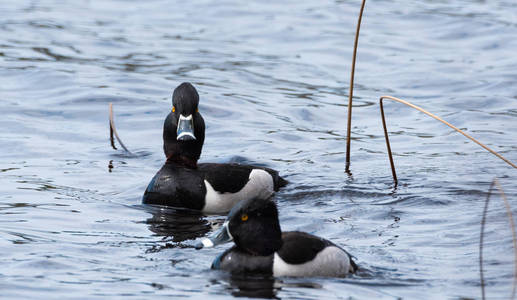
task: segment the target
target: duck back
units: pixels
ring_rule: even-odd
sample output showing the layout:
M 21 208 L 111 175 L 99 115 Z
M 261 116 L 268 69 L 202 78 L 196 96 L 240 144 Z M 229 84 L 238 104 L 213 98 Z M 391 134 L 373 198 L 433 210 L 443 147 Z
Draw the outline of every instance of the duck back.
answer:
M 342 277 L 357 270 L 357 266 L 348 253 L 343 249 L 328 240 L 303 232 L 292 231 L 294 232 L 282 232 L 283 246 L 274 254 L 273 269 L 273 276 L 321 276 Z
M 242 189 L 250 179 L 250 173 L 254 170 L 264 170 L 271 176 L 274 187 L 274 191 L 278 191 L 280 187 L 284 186 L 288 183 L 286 180 L 279 176 L 278 172 L 270 168 L 248 165 L 244 165 L 233 163 L 221 164 L 223 163 L 198 163 L 198 169 L 204 174 L 204 178 L 212 185 L 215 190 L 227 193 L 235 193 Z

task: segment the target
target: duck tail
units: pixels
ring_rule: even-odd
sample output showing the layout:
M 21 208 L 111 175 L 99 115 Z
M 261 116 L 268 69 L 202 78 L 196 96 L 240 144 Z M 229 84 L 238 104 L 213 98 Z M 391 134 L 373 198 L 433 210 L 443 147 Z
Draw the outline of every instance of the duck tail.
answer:
M 352 258 L 351 256 L 350 258 L 350 267 L 349 271 L 350 273 L 354 273 L 358 270 L 358 266 L 357 265 Z
M 264 170 L 268 172 L 272 177 L 274 185 L 274 191 L 276 192 L 282 187 L 286 186 L 289 182 L 283 178 L 279 175 L 278 171 L 268 168 L 264 168 Z
M 277 179 L 275 183 L 275 191 L 278 191 L 279 188 L 284 187 L 289 183 L 289 182 L 277 174 Z
M 265 171 L 269 173 L 273 179 L 273 183 L 275 192 L 279 192 L 277 191 L 282 187 L 286 186 L 289 182 L 281 177 L 280 176 L 278 173 L 278 171 L 268 168 L 261 168 Z

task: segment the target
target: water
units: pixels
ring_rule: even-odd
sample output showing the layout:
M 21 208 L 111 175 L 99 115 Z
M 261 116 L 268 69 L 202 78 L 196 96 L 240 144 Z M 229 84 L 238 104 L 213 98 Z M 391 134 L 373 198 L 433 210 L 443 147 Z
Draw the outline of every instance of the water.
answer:
M 360 1 L 286 1 L 278 2 L 202 1 L 106 1 L 1 1 L 0 6 L 0 142 L 0 288 L 4 298 L 138 298 L 162 297 L 225 298 L 232 296 L 318 299 L 339 298 L 481 298 L 478 253 L 481 214 L 490 182 L 497 177 L 517 214 L 515 170 L 443 125 L 411 109 L 389 102 L 385 106 L 400 184 L 393 188 L 378 108 L 378 97 L 387 94 L 406 99 L 435 113 L 476 137 L 512 161 L 517 161 L 517 60 L 517 5 L 512 1 L 371 1 L 366 4 L 358 50 L 353 125 L 351 177 L 344 173 L 346 106 L 353 39 Z M 241 278 L 210 270 L 210 262 L 226 247 L 197 251 L 189 247 L 192 240 L 218 227 L 225 218 L 140 206 L 140 198 L 147 184 L 164 161 L 161 138 L 163 120 L 170 109 L 171 90 L 185 80 L 197 86 L 208 131 L 201 161 L 255 163 L 275 168 L 291 182 L 276 195 L 283 230 L 298 229 L 329 238 L 355 255 L 362 272 L 345 279 L 308 278 L 304 279 Z M 492 197 L 484 246 L 487 297 L 505 300 L 511 293 L 513 274 L 513 252 L 510 228 L 500 196 Z M 128 156 L 109 147 L 108 103 L 113 101 L 119 134 L 136 156 Z

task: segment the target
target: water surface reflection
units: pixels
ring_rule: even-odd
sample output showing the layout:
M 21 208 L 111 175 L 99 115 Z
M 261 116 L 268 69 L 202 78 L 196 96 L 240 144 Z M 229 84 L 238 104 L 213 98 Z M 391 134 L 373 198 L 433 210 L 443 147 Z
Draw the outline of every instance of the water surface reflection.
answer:
M 183 209 L 178 209 L 155 205 L 145 205 L 143 209 L 153 215 L 145 221 L 148 226 L 149 230 L 157 235 L 171 238 L 171 242 L 181 242 L 187 240 L 192 240 L 203 236 L 211 230 L 211 223 L 198 211 Z

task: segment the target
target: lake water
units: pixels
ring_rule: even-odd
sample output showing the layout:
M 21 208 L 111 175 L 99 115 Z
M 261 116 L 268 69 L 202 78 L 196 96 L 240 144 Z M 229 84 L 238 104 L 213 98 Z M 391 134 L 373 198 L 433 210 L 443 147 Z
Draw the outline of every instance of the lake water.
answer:
M 355 28 L 361 1 L 118 1 L 4 1 L 0 2 L 0 286 L 2 298 L 68 299 L 185 297 L 217 299 L 231 296 L 312 299 L 410 299 L 481 298 L 479 271 L 479 233 L 483 207 L 491 181 L 497 177 L 517 215 L 516 170 L 447 127 L 410 108 L 387 101 L 385 107 L 400 184 L 395 189 L 391 177 L 377 101 L 384 93 L 408 100 L 440 116 L 487 144 L 513 162 L 517 162 L 517 6 L 513 0 L 371 1 L 366 3 L 358 50 L 352 135 L 351 176 L 345 173 L 346 106 Z M 200 95 L 200 110 L 208 127 L 201 161 L 255 163 L 277 169 L 291 183 L 275 195 L 283 230 L 303 230 L 329 239 L 353 253 L 362 271 L 345 279 L 241 278 L 210 270 L 211 260 L 230 245 L 197 251 L 190 247 L 193 240 L 220 226 L 225 216 L 207 216 L 142 206 L 141 197 L 148 182 L 164 162 L 161 137 L 163 121 L 171 107 L 172 89 L 185 80 L 194 83 Z M 512 234 L 501 197 L 493 195 L 490 204 L 484 245 L 486 292 L 489 299 L 506 299 L 511 295 L 513 276 Z M 121 139 L 137 155 L 129 156 L 109 145 L 108 104 L 114 102 L 115 119 Z

